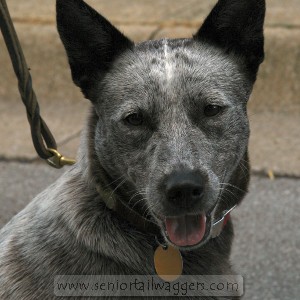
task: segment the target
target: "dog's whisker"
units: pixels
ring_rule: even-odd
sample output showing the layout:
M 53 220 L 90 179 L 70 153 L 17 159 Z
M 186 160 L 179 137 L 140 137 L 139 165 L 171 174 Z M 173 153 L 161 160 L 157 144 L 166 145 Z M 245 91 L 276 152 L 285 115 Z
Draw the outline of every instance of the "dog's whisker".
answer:
M 113 195 L 117 190 L 119 188 L 126 182 L 126 178 L 122 180 L 111 193 L 109 197 L 110 199 Z
M 231 205 L 231 203 L 230 199 L 223 194 L 220 199 L 220 202 L 221 200 L 223 204 L 224 203 L 226 205 Z
M 229 186 L 242 192 L 246 193 L 246 191 L 240 188 L 235 185 L 228 183 L 220 183 L 220 185 Z
M 246 178 L 248 177 L 249 169 L 250 169 L 248 165 L 248 162 L 246 160 L 242 159 L 241 159 L 239 164 L 243 173 L 245 179 Z
M 130 203 L 135 197 L 139 195 L 143 197 L 143 196 L 147 195 L 146 190 L 147 189 L 142 189 L 140 190 L 134 190 L 130 191 L 130 193 L 133 192 L 135 192 L 131 197 L 129 201 L 128 200 L 128 205 L 130 205 Z
M 112 185 L 122 179 L 125 178 L 125 174 L 122 175 L 113 181 L 104 186 L 103 187 L 104 190 L 106 190 Z
M 129 201 L 128 200 L 128 205 L 130 205 L 132 200 L 136 197 L 139 196 L 143 196 L 138 192 L 136 193 L 132 196 L 131 197 Z M 145 199 L 143 198 L 140 199 L 134 203 L 134 206 L 133 204 L 132 209 L 139 203 Z
M 240 199 L 239 198 L 238 196 L 228 189 L 224 188 L 224 192 L 227 193 L 231 194 L 232 197 L 236 200 Z M 223 194 L 224 196 L 224 193 Z

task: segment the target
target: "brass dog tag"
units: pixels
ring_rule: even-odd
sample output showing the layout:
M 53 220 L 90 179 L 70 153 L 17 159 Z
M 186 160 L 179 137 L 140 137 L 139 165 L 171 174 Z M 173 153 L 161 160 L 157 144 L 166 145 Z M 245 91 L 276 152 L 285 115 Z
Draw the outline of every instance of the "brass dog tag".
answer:
M 167 282 L 173 281 L 180 277 L 182 273 L 183 269 L 183 263 L 181 254 L 179 250 L 169 245 L 167 249 L 163 249 L 162 245 L 158 247 L 155 251 L 154 256 L 154 263 L 156 272 L 159 277 L 165 281 L 169 281 Z

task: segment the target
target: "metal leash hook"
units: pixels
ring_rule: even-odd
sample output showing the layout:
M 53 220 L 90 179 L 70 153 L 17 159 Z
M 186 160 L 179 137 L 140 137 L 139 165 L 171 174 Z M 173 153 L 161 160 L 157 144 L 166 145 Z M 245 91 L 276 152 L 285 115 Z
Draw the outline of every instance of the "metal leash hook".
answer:
M 75 163 L 75 160 L 64 157 L 57 150 L 57 144 L 49 128 L 41 116 L 38 102 L 32 86 L 32 80 L 22 49 L 9 13 L 9 11 L 5 0 L 0 0 L 0 27 L 7 47 L 18 82 L 19 91 L 23 102 L 26 108 L 27 116 L 30 125 L 32 140 L 36 151 L 41 158 L 46 160 L 50 166 L 57 168 L 61 168 L 65 165 L 71 165 Z
M 66 165 L 71 165 L 75 164 L 76 161 L 73 159 L 62 156 L 59 152 L 55 149 L 48 148 L 48 151 L 53 154 L 53 156 L 47 159 L 47 163 L 51 166 L 55 168 L 59 169 Z

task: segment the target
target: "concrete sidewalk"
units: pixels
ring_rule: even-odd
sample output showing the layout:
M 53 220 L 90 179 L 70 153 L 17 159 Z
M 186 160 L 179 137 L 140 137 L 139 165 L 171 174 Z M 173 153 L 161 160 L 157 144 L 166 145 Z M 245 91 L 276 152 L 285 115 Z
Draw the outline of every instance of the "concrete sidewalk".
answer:
M 267 0 L 267 11 L 265 31 L 266 39 L 266 59 L 260 70 L 258 78 L 249 106 L 249 115 L 252 132 L 250 144 L 250 153 L 253 169 L 258 172 L 266 173 L 270 170 L 282 175 L 300 176 L 300 138 L 298 133 L 300 126 L 300 3 L 296 0 Z M 55 0 L 44 1 L 32 0 L 25 1 L 7 0 L 33 78 L 33 84 L 40 103 L 42 114 L 60 145 L 60 151 L 69 156 L 75 156 L 79 141 L 79 136 L 89 105 L 88 101 L 84 100 L 78 88 L 73 85 L 64 51 L 55 27 Z M 185 1 L 175 0 L 114 0 L 108 1 L 98 0 L 87 1 L 121 29 L 124 33 L 137 42 L 142 40 L 166 37 L 189 37 L 195 32 L 216 1 L 210 0 L 189 0 Z M 18 92 L 16 79 L 6 50 L 0 53 L 0 135 L 1 141 L 0 158 L 7 160 L 31 160 L 37 158 L 32 144 L 25 111 Z M 0 36 L 0 49 L 6 49 Z

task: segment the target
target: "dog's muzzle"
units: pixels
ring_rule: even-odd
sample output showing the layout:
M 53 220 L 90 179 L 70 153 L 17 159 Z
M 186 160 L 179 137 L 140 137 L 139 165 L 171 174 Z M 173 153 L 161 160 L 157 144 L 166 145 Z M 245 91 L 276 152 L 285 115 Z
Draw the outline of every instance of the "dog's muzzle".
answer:
M 135 227 L 143 232 L 154 235 L 158 241 L 162 241 L 162 228 L 154 221 L 148 218 L 143 217 L 143 215 L 139 213 L 130 207 L 116 195 L 112 195 L 111 193 L 104 192 L 101 187 L 97 186 L 97 190 L 101 197 L 104 202 L 108 208 L 114 211 L 123 219 L 127 221 Z M 198 247 L 210 238 L 215 238 L 219 236 L 226 224 L 230 217 L 230 212 L 237 206 L 236 205 L 226 210 L 224 210 L 221 216 L 218 220 L 211 223 L 211 217 L 215 212 L 217 207 L 214 207 L 213 211 L 209 215 L 205 216 L 201 216 L 198 221 L 196 218 L 195 221 L 200 222 L 198 230 L 201 231 L 191 235 L 193 241 L 191 241 L 192 246 L 198 246 Z M 172 237 L 167 234 L 172 231 L 171 229 L 167 230 L 165 229 L 166 237 L 171 243 L 177 246 L 182 247 L 182 245 L 176 245 L 176 243 L 172 242 Z M 172 220 L 169 219 L 169 221 L 165 222 L 167 226 L 172 226 Z

